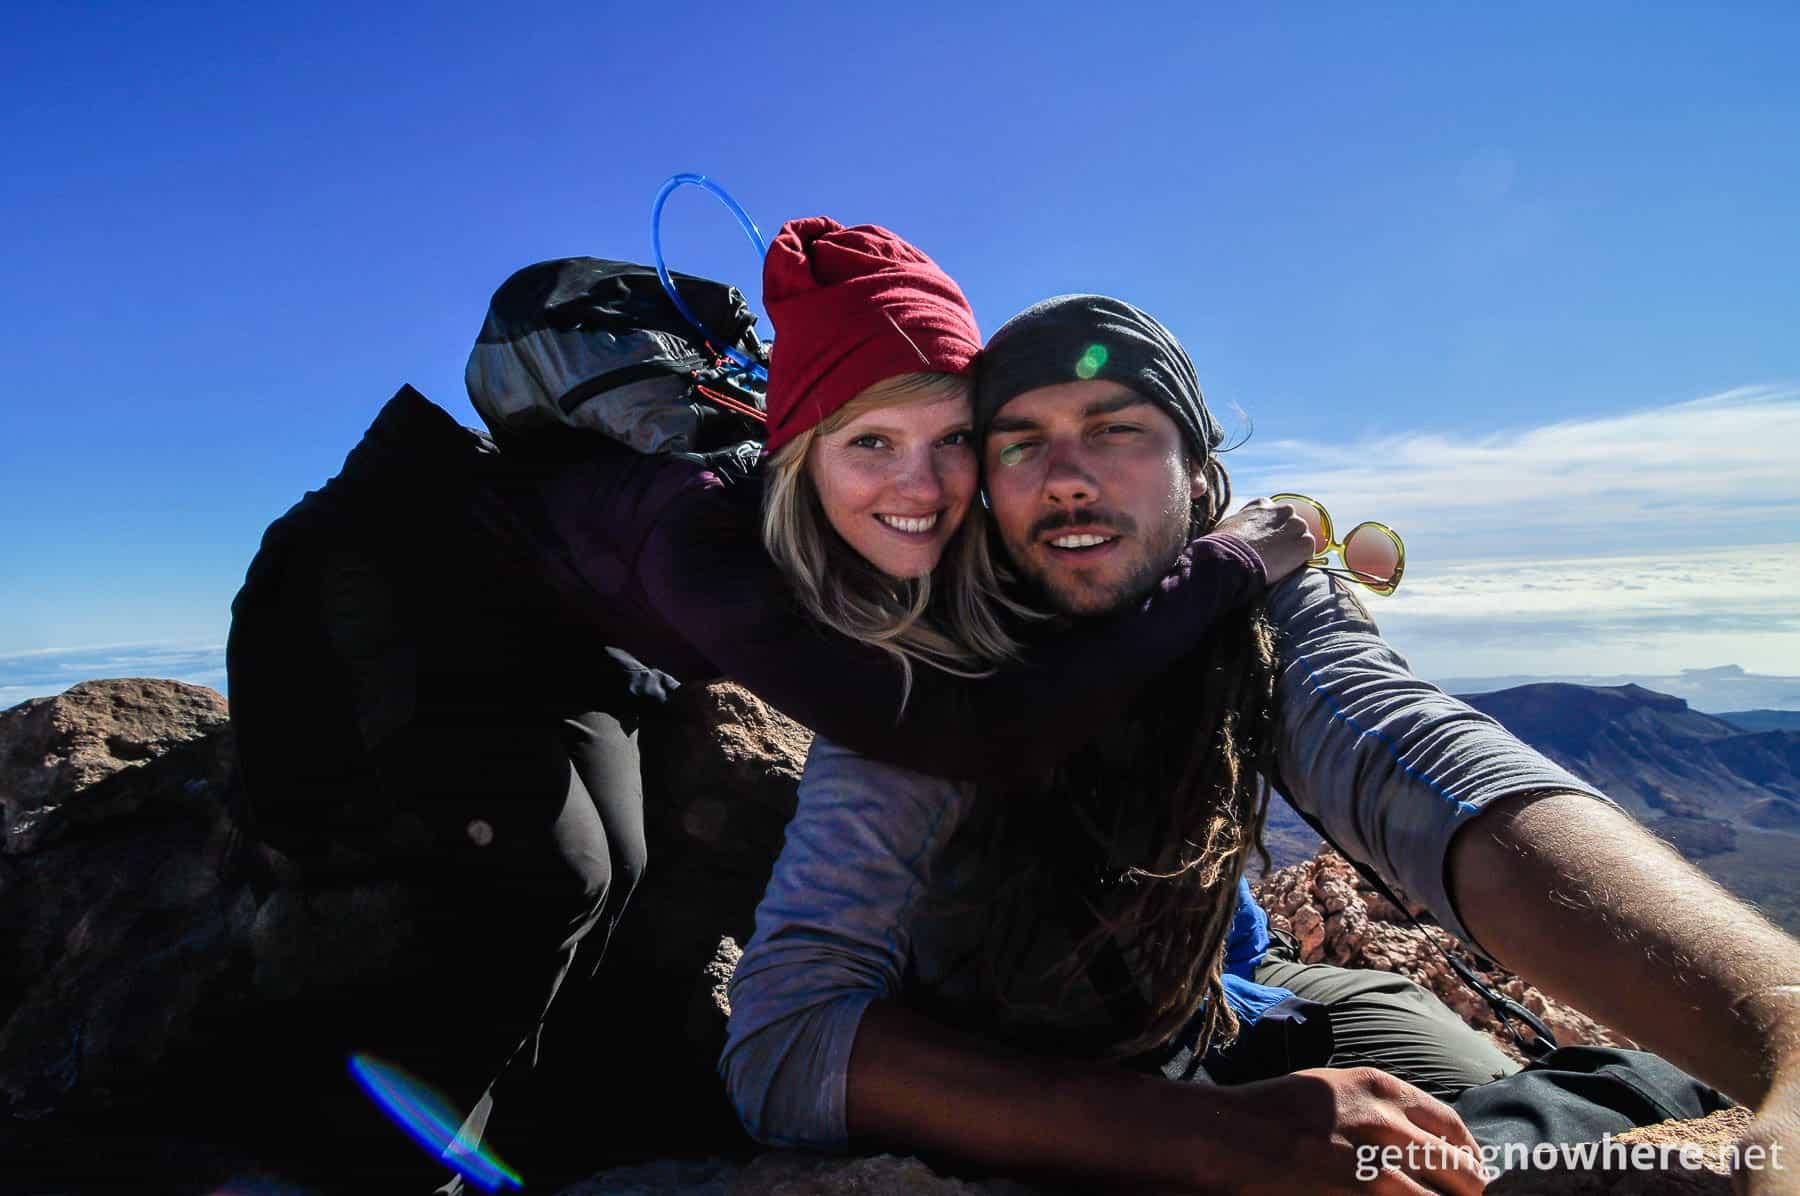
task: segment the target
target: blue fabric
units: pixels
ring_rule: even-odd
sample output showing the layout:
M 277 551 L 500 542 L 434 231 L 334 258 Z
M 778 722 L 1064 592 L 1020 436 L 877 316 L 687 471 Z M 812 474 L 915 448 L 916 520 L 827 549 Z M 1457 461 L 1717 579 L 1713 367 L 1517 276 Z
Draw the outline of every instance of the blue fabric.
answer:
M 1262 962 L 1271 942 L 1266 913 L 1255 900 L 1247 880 L 1240 879 L 1237 905 L 1227 943 L 1223 986 L 1226 1003 L 1241 1020 L 1254 1025 L 1274 1006 L 1294 996 L 1288 989 L 1258 984 L 1252 979 L 1255 968 Z
M 1225 965 L 1227 971 L 1245 979 L 1249 978 L 1268 950 L 1271 941 L 1266 914 L 1256 901 L 1247 879 L 1240 879 L 1238 890 L 1238 901 L 1227 943 Z

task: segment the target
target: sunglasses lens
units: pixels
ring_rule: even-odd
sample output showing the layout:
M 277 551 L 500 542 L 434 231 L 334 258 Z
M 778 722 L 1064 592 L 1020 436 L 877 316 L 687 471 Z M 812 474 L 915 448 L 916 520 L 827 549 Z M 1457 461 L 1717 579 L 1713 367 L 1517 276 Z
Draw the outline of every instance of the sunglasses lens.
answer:
M 1292 506 L 1300 519 L 1304 522 L 1315 541 L 1315 551 L 1322 552 L 1330 541 L 1330 530 L 1327 517 L 1321 507 L 1309 500 L 1295 496 L 1276 499 Z
M 1353 531 L 1343 544 L 1343 557 L 1345 565 L 1351 571 L 1372 582 L 1384 584 L 1392 580 L 1398 569 L 1400 558 L 1399 546 L 1392 536 L 1381 529 L 1370 525 L 1362 525 Z

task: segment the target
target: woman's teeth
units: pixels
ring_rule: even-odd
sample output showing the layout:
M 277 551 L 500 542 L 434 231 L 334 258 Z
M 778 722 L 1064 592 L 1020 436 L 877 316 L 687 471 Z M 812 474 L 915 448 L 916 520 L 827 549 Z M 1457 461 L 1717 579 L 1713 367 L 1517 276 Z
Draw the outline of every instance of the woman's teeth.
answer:
M 938 520 L 939 515 L 935 513 L 925 517 L 905 517 L 880 513 L 876 517 L 885 524 L 897 530 L 911 534 L 923 533 L 932 529 Z
M 1109 542 L 1117 537 L 1083 534 L 1059 537 L 1051 541 L 1052 546 L 1065 549 L 1095 547 Z

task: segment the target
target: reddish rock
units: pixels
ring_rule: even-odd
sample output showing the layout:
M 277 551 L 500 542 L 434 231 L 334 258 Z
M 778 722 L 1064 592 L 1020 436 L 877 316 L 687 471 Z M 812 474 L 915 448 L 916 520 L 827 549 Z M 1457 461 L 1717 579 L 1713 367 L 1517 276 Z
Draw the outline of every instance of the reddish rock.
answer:
M 1635 1044 L 1573 1009 L 1549 999 L 1509 971 L 1484 968 L 1447 933 L 1435 927 L 1421 928 L 1411 925 L 1393 904 L 1373 891 L 1345 859 L 1327 847 L 1312 859 L 1272 873 L 1255 886 L 1274 926 L 1295 935 L 1303 962 L 1392 971 L 1405 975 L 1428 988 L 1463 1019 L 1493 1037 L 1503 1051 L 1523 1062 L 1522 1056 L 1484 1000 L 1460 980 L 1433 944 L 1434 940 L 1455 951 L 1493 986 L 1541 1016 L 1564 1045 L 1583 1043 L 1631 1047 Z M 1321 919 L 1319 909 L 1333 911 Z

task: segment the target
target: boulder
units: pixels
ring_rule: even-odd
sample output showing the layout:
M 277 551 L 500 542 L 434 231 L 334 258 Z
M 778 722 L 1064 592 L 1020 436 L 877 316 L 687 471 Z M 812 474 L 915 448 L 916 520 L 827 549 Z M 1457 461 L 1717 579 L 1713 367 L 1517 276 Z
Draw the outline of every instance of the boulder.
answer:
M 180 796 L 136 773 L 173 752 L 181 758 L 181 766 L 151 771 L 181 790 L 191 786 L 217 786 L 229 770 L 228 715 L 225 699 L 212 689 L 157 678 L 82 682 L 56 697 L 29 700 L 0 714 L 0 853 L 18 856 L 46 845 L 73 828 L 126 814 L 159 797 Z

